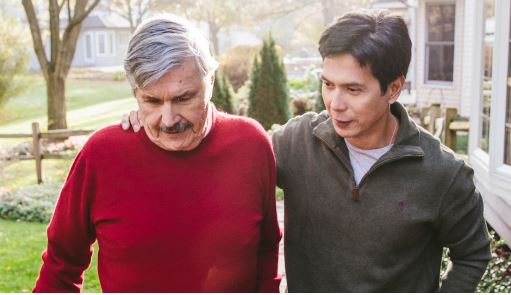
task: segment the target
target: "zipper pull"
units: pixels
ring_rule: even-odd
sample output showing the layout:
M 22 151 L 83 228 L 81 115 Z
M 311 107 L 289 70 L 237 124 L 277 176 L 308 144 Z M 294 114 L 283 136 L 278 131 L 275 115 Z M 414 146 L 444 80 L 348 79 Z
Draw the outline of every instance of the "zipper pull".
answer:
M 352 190 L 352 200 L 356 202 L 358 202 L 360 198 L 359 194 L 359 190 L 358 186 L 354 186 L 354 188 Z

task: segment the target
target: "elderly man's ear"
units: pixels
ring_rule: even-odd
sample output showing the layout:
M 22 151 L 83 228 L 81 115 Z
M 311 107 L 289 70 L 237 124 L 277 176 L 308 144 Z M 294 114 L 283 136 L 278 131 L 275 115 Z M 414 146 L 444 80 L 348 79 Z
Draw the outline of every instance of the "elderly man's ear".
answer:
M 121 126 L 123 130 L 127 130 L 132 126 L 134 132 L 138 132 L 141 129 L 142 125 L 138 118 L 138 110 L 132 111 L 134 110 L 130 111 L 129 115 L 127 114 L 123 115 L 121 123 Z

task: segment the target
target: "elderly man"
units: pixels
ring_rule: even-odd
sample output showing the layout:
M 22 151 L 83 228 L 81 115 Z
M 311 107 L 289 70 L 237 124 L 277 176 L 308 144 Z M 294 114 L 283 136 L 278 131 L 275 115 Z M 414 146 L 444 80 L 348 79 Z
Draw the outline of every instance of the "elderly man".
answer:
M 40 292 L 71 292 L 81 290 L 84 271 L 90 263 L 93 243 L 97 240 L 99 248 L 98 269 L 102 290 L 108 292 L 278 292 L 279 278 L 277 274 L 278 246 L 281 235 L 276 218 L 275 199 L 275 161 L 270 142 L 261 126 L 253 120 L 219 113 L 210 103 L 216 63 L 209 51 L 207 41 L 183 20 L 158 18 L 141 25 L 130 41 L 124 68 L 139 105 L 139 119 L 144 125 L 143 132 L 125 134 L 119 126 L 111 126 L 98 131 L 92 136 L 76 158 L 62 191 L 48 229 L 48 246 L 43 255 L 43 265 L 33 291 Z
M 319 50 L 323 59 L 322 92 L 327 111 L 319 114 L 309 113 L 291 120 L 273 134 L 272 139 L 277 161 L 277 183 L 285 192 L 285 258 L 289 292 L 474 292 L 490 258 L 489 239 L 483 215 L 483 202 L 473 183 L 473 171 L 430 134 L 412 121 L 401 104 L 397 101 L 404 83 L 411 57 L 411 42 L 405 22 L 399 17 L 380 13 L 350 13 L 343 16 L 324 31 L 319 42 Z M 440 267 L 443 248 L 447 248 L 454 267 L 440 283 Z M 130 124 L 139 124 L 135 119 Z

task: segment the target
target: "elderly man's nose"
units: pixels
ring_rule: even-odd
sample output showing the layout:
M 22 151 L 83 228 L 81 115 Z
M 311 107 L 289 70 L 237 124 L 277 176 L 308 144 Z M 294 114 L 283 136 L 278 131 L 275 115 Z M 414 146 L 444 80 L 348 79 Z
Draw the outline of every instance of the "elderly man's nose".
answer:
M 162 109 L 162 122 L 164 126 L 170 127 L 174 125 L 179 122 L 180 118 L 180 117 L 177 113 L 174 107 L 173 108 L 169 102 L 168 104 L 164 104 L 163 108 Z

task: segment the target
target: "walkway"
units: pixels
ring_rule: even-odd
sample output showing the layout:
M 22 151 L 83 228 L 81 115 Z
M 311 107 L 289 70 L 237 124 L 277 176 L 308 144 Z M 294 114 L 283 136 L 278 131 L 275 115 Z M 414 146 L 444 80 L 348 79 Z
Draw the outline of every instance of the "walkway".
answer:
M 286 291 L 287 287 L 287 282 L 285 274 L 284 257 L 284 255 L 283 238 L 280 243 L 279 250 L 278 273 L 282 276 L 282 280 L 280 286 L 280 292 L 282 293 Z M 277 201 L 277 212 L 279 225 L 282 231 L 284 228 L 284 202 L 282 201 Z

